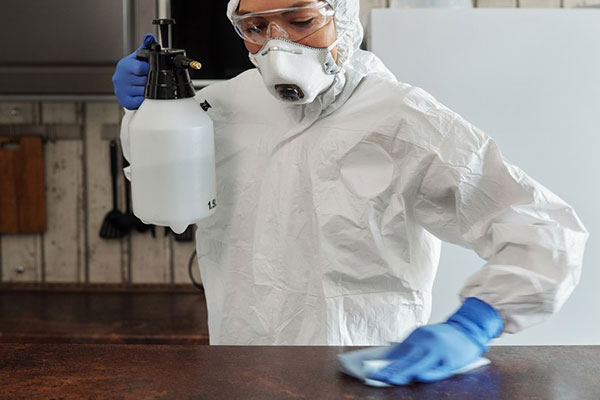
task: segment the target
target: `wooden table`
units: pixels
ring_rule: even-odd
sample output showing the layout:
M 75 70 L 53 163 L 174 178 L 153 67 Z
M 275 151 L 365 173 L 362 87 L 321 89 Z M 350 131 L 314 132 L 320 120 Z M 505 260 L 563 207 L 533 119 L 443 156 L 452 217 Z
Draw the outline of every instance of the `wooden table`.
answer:
M 259 399 L 462 399 L 542 399 L 600 399 L 600 347 L 494 347 L 488 355 L 493 364 L 465 375 L 432 384 L 419 384 L 401 388 L 369 388 L 337 371 L 336 354 L 349 348 L 325 347 L 235 347 L 168 345 L 118 345 L 32 344 L 0 343 L 0 399 L 67 399 L 71 400 L 96 399 Z

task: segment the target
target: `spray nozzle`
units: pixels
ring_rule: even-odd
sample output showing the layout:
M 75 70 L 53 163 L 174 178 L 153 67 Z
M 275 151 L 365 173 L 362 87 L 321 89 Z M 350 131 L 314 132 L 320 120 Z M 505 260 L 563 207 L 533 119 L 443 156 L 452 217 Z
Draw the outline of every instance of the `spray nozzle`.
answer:
M 182 55 L 177 55 L 174 59 L 173 61 L 175 66 L 179 67 L 180 68 L 191 68 L 196 70 L 200 70 L 202 68 L 202 64 L 199 62 Z

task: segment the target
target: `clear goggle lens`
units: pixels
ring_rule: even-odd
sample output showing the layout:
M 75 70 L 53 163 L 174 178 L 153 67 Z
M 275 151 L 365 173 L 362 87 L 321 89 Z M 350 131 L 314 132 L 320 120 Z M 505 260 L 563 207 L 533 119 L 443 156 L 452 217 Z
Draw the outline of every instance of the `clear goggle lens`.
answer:
M 235 13 L 232 18 L 236 30 L 239 35 L 243 39 L 255 44 L 262 45 L 272 37 L 282 37 L 292 41 L 299 41 L 311 35 L 326 26 L 333 20 L 334 14 L 334 10 L 326 1 L 321 1 L 316 3 L 304 6 L 273 10 L 239 15 Z

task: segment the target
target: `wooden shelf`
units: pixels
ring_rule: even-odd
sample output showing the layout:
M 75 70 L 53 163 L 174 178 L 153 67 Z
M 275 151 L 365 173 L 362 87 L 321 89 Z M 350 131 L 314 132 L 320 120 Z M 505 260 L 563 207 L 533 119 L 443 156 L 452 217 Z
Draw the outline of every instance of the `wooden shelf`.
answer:
M 206 305 L 204 295 L 200 290 L 194 292 L 154 292 L 150 291 L 128 292 L 84 292 L 4 291 L 0 292 L 0 342 L 27 343 L 150 344 L 208 344 L 208 333 Z

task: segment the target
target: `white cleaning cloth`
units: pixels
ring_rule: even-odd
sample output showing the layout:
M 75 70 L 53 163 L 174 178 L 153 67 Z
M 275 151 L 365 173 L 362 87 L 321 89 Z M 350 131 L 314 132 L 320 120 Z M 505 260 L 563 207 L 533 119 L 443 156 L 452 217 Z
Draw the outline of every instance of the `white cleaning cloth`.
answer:
M 359 350 L 343 353 L 338 355 L 338 360 L 340 364 L 342 372 L 361 380 L 366 385 L 377 387 L 388 387 L 393 386 L 386 383 L 374 380 L 368 379 L 368 375 L 389 365 L 393 361 L 385 359 L 386 354 L 390 351 L 390 346 L 381 346 L 379 347 L 371 347 Z M 486 358 L 481 357 L 471 363 L 454 371 L 454 375 L 466 373 L 480 367 L 490 364 L 490 360 Z

